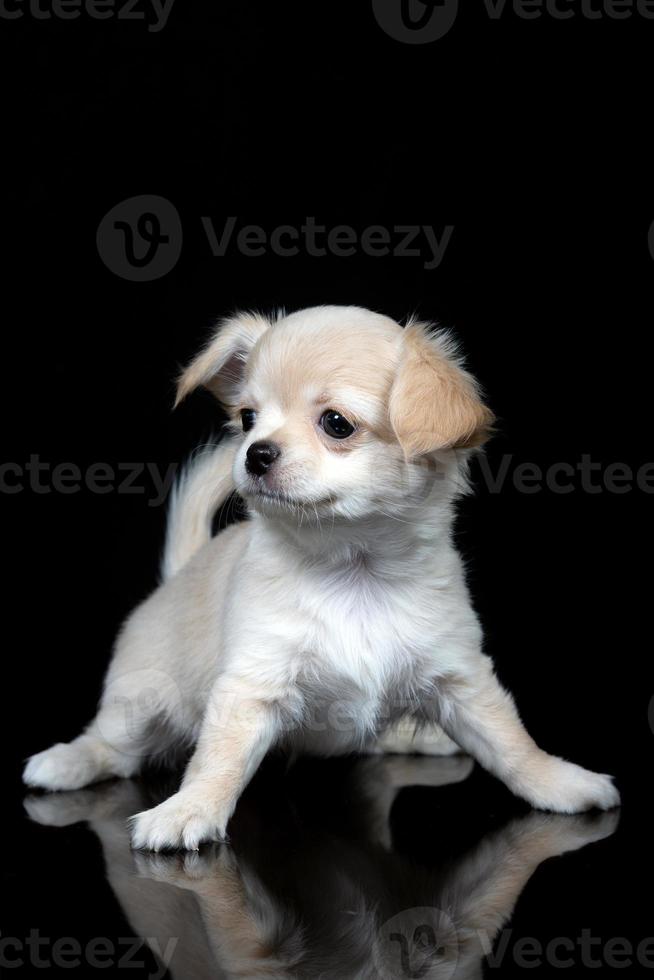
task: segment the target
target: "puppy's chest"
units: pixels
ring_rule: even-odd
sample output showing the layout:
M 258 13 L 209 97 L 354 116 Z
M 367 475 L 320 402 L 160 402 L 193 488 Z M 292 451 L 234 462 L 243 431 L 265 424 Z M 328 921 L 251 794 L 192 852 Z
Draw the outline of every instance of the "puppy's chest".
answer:
M 298 596 L 298 604 L 306 620 L 307 629 L 302 644 L 302 655 L 317 668 L 335 676 L 350 678 L 355 682 L 368 683 L 413 670 L 427 647 L 430 630 L 428 624 L 433 618 L 434 610 L 419 586 L 413 589 L 374 576 L 363 570 L 355 569 L 346 573 L 318 576 L 306 581 Z

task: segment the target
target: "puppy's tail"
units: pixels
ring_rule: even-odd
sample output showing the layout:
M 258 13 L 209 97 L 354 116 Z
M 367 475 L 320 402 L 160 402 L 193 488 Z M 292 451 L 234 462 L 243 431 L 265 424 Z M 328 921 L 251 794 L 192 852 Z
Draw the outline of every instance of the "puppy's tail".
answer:
M 200 548 L 212 538 L 212 519 L 218 509 L 235 489 L 232 476 L 232 468 L 236 447 L 234 441 L 226 439 L 216 446 L 204 446 L 197 449 L 178 477 L 172 490 L 168 513 L 165 543 L 160 572 L 162 582 L 168 580 L 182 568 Z

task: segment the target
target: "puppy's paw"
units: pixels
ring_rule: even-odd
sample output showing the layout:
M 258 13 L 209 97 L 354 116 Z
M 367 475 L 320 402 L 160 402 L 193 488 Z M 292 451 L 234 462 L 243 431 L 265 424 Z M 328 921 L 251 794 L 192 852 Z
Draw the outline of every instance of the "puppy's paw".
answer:
M 619 823 L 620 813 L 616 808 L 610 811 L 567 815 L 539 812 L 532 812 L 518 819 L 503 833 L 522 854 L 526 854 L 529 860 L 539 862 L 546 859 L 576 850 L 609 837 L 616 831 Z
M 592 772 L 572 763 L 554 757 L 546 757 L 536 768 L 533 778 L 523 778 L 519 794 L 536 808 L 553 812 L 569 814 L 578 813 L 595 808 L 602 810 L 610 810 L 620 805 L 620 795 L 614 784 L 611 776 Z
M 24 800 L 24 808 L 30 820 L 45 826 L 62 827 L 81 822 L 106 821 L 115 822 L 121 829 L 129 815 L 146 803 L 147 798 L 143 786 L 131 780 L 118 780 L 111 782 L 104 782 L 85 789 L 63 793 L 35 794 L 28 795 Z
M 88 820 L 93 808 L 94 795 L 92 790 L 79 790 L 67 793 L 46 795 L 34 794 L 26 797 L 23 802 L 24 808 L 30 820 L 43 826 L 64 827 Z
M 80 789 L 97 780 L 101 773 L 98 759 L 91 746 L 87 741 L 76 743 L 59 743 L 46 750 L 31 757 L 28 761 L 23 772 L 23 780 L 26 785 L 52 791 Z
M 461 782 L 468 778 L 474 768 L 474 761 L 470 756 L 458 755 L 439 757 L 386 755 L 379 762 L 379 772 L 386 782 L 398 787 L 415 785 L 436 787 Z
M 201 843 L 211 841 L 220 841 L 225 839 L 226 819 L 216 808 L 214 804 L 208 802 L 197 794 L 188 790 L 182 790 L 153 809 L 136 814 L 130 820 L 132 831 L 132 848 L 158 852 L 162 850 L 198 850 Z
M 418 726 L 412 719 L 404 719 L 389 728 L 379 736 L 373 748 L 373 752 L 443 756 L 450 756 L 461 752 L 459 746 L 449 738 L 439 726 L 433 724 L 422 727 Z
M 211 845 L 199 851 L 193 851 L 176 854 L 148 853 L 138 851 L 133 855 L 138 876 L 187 890 L 201 891 L 205 885 L 215 883 L 218 872 L 223 866 L 228 867 L 231 859 L 225 856 L 227 850 L 219 845 Z
M 620 811 L 615 808 L 609 811 L 586 813 L 569 816 L 559 816 L 553 815 L 549 818 L 554 822 L 551 828 L 552 838 L 552 849 L 556 849 L 557 854 L 573 851 L 592 843 L 606 839 L 615 833 L 619 824 L 620 816 Z M 548 816 L 543 813 L 539 816 Z

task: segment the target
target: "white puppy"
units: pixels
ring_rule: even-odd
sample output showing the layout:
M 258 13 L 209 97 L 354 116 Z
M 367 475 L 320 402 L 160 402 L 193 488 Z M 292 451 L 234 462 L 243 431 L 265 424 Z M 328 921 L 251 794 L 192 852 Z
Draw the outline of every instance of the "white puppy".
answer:
M 468 457 L 488 436 L 492 419 L 471 376 L 464 371 L 447 336 L 413 321 L 404 329 L 389 318 L 355 307 L 320 307 L 271 320 L 258 315 L 237 315 L 225 322 L 179 379 L 178 402 L 201 384 L 212 391 L 228 411 L 235 436 L 196 463 L 178 485 L 171 510 L 162 584 L 128 619 L 118 639 L 98 714 L 81 736 L 30 758 L 24 782 L 51 790 L 73 789 L 109 777 L 135 774 L 147 758 L 181 744 L 196 744 L 179 791 L 160 805 L 133 817 L 134 847 L 195 849 L 203 840 L 222 839 L 240 794 L 270 747 L 325 754 L 359 751 L 453 751 L 458 745 L 534 807 L 561 812 L 617 806 L 620 798 L 610 779 L 542 752 L 525 731 L 510 695 L 501 687 L 483 650 L 479 624 L 469 600 L 461 560 L 451 541 L 454 499 L 465 489 Z M 251 518 L 211 538 L 211 516 L 235 488 L 247 503 Z

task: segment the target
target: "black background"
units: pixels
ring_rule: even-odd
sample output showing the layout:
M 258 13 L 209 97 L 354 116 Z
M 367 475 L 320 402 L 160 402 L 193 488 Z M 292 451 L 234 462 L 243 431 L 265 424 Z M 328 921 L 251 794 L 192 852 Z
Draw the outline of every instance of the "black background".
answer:
M 319 303 L 357 303 L 400 317 L 413 311 L 454 328 L 500 422 L 486 456 L 494 472 L 505 455 L 546 468 L 556 462 L 643 465 L 651 460 L 650 342 L 654 261 L 647 242 L 654 215 L 650 137 L 654 20 L 521 19 L 509 10 L 493 22 L 480 3 L 469 3 L 445 38 L 424 46 L 398 43 L 379 27 L 369 4 L 176 3 L 165 28 L 155 34 L 139 21 L 1 19 L 5 109 L 5 258 L 3 358 L 3 458 L 23 468 L 34 453 L 47 465 L 155 463 L 162 473 L 221 423 L 218 408 L 201 393 L 172 414 L 173 377 L 202 341 L 213 318 L 237 308 L 292 309 Z M 519 493 L 508 480 L 501 493 L 491 493 L 477 473 L 477 493 L 462 504 L 458 534 L 491 653 L 532 734 L 547 749 L 616 776 L 625 801 L 619 832 L 555 877 L 525 892 L 526 931 L 545 921 L 556 935 L 588 924 L 603 936 L 647 936 L 648 911 L 630 896 L 632 875 L 648 882 L 652 851 L 647 841 L 651 760 L 650 519 L 652 496 L 635 487 L 624 493 L 553 492 Z M 2 868 L 18 920 L 2 932 L 22 936 L 32 925 L 52 934 L 109 933 L 115 912 L 90 838 L 79 828 L 55 832 L 24 822 L 19 774 L 25 756 L 74 735 L 92 714 L 116 630 L 127 613 L 154 586 L 166 508 L 151 505 L 154 489 L 144 474 L 140 493 L 37 492 L 29 486 L 2 495 L 5 613 L 4 699 L 7 848 Z M 232 245 L 222 259 L 212 256 L 200 219 L 210 215 L 218 229 L 232 215 L 270 231 L 280 224 L 299 226 L 311 215 L 323 226 L 454 225 L 453 237 L 437 270 L 425 270 L 420 257 L 246 256 Z M 120 201 L 143 194 L 162 195 L 178 210 L 184 231 L 181 258 L 170 273 L 152 282 L 127 282 L 104 264 L 95 245 L 99 221 Z M 397 808 L 397 835 L 417 822 L 422 840 L 472 837 L 515 803 L 504 789 L 478 771 L 461 787 L 409 796 Z M 562 922 L 552 918 L 552 905 L 561 902 Z

